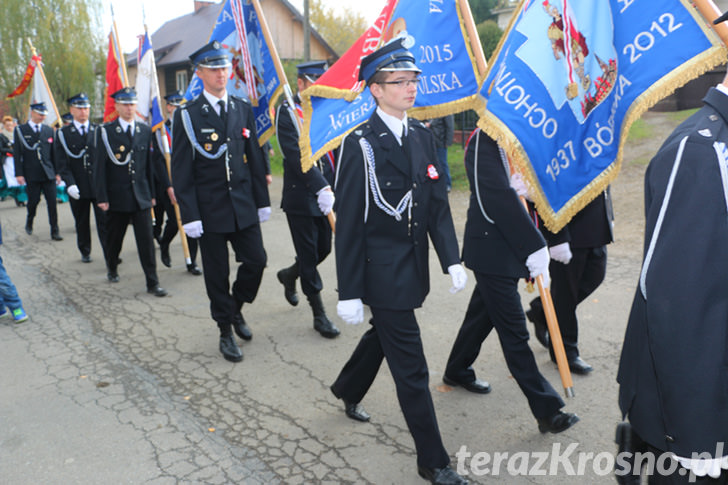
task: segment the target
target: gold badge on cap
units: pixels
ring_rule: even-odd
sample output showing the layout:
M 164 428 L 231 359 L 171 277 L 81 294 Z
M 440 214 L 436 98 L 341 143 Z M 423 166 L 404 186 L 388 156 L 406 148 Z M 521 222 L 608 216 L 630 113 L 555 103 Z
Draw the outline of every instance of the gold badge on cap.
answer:
M 211 143 L 207 143 L 204 145 L 204 149 L 207 151 L 211 151 L 212 149 L 212 145 Z
M 217 133 L 213 132 L 210 136 L 210 137 L 212 141 L 217 141 L 219 137 Z

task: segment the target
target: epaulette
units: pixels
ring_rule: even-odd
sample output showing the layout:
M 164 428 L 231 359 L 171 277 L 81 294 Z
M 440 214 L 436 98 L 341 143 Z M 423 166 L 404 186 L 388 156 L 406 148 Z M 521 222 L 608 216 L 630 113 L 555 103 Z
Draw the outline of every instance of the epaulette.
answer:
M 409 117 L 408 118 L 410 127 L 413 127 L 426 128 L 424 124 L 421 120 L 415 118 Z
M 368 133 L 370 133 L 373 131 L 371 126 L 369 122 L 367 121 L 366 121 L 361 124 L 355 127 L 356 128 L 349 133 L 358 137 L 362 137 Z
M 243 102 L 248 104 L 252 104 L 251 103 L 249 99 L 238 96 L 237 95 L 229 94 L 229 97 Z

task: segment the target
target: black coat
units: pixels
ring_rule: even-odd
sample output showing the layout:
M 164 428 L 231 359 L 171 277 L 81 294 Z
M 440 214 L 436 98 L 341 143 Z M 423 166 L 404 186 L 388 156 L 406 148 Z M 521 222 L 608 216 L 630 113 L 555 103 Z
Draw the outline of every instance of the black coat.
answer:
M 153 132 L 152 158 L 154 169 L 154 181 L 155 193 L 159 199 L 164 194 L 171 185 L 169 174 L 163 148 L 160 145 L 160 136 L 167 136 L 162 132 Z
M 501 158 L 498 146 L 493 139 L 480 130 L 476 131 L 466 149 L 465 161 L 471 192 L 463 245 L 463 261 L 467 267 L 477 272 L 515 278 L 527 277 L 529 272 L 525 264 L 528 256 L 546 245 L 544 238 L 533 223 L 515 191 L 510 187 L 510 176 Z M 488 218 L 483 214 L 483 209 Z
M 420 121 L 409 118 L 408 141 L 412 154 L 408 161 L 403 149 L 376 112 L 372 117 L 344 139 L 337 169 L 335 209 L 337 213 L 336 236 L 335 241 L 339 300 L 360 298 L 365 304 L 383 309 L 406 310 L 420 307 L 429 291 L 428 234 L 439 257 L 444 274 L 450 265 L 459 263 L 458 246 L 449 205 L 445 178 L 433 179 L 435 171 L 441 174 L 431 133 Z M 410 221 L 406 209 L 399 222 L 379 208 L 373 200 L 371 190 L 367 189 L 361 139 L 366 139 L 372 147 L 376 164 L 375 173 L 384 198 L 393 206 L 412 188 L 412 216 Z M 364 206 L 368 200 L 368 213 Z
M 96 195 L 97 203 L 109 203 L 109 210 L 120 212 L 132 212 L 152 208 L 152 200 L 155 196 L 153 185 L 153 166 L 151 158 L 151 151 L 152 133 L 149 126 L 141 122 L 135 122 L 135 130 L 132 146 L 127 135 L 123 132 L 118 119 L 104 125 L 96 130 L 95 144 L 96 150 Z M 102 137 L 105 130 L 114 159 L 109 154 Z M 131 155 L 127 164 L 119 165 L 125 161 L 131 150 Z
M 692 452 L 715 452 L 717 442 L 728 442 L 728 295 L 725 282 L 728 271 L 728 203 L 724 191 L 728 189 L 722 179 L 720 165 L 726 163 L 725 157 L 718 155 L 728 143 L 728 97 L 712 88 L 704 99 L 705 106 L 685 121 L 671 134 L 650 163 L 645 175 L 645 259 L 627 327 L 617 379 L 620 384 L 619 406 L 640 436 L 656 448 L 673 452 L 679 456 L 690 457 Z M 684 142 L 684 151 L 678 156 Z
M 323 216 L 317 204 L 317 192 L 328 185 L 333 186 L 334 174 L 329 162 L 325 157 L 315 163 L 311 169 L 304 173 L 301 166 L 299 143 L 299 138 L 294 119 L 288 107 L 288 103 L 285 101 L 279 106 L 276 118 L 276 125 L 277 137 L 283 156 L 284 176 L 281 207 L 284 211 L 290 214 L 313 216 Z
M 68 187 L 76 184 L 80 193 L 80 199 L 95 199 L 95 177 L 94 173 L 95 157 L 94 139 L 98 126 L 89 122 L 88 131 L 83 137 L 73 123 L 61 128 L 56 135 L 54 146 L 54 154 L 59 173 Z M 75 157 L 85 150 L 84 155 L 80 158 Z M 65 146 L 61 140 L 65 141 Z
M 25 123 L 17 127 L 15 131 L 13 148 L 16 177 L 24 176 L 27 182 L 41 182 L 53 180 L 58 172 L 55 163 L 53 153 L 54 130 L 46 125 L 41 125 L 40 134 L 36 133 L 29 124 Z M 40 142 L 40 159 L 37 150 L 27 150 L 26 144 L 31 148 Z M 21 142 L 20 136 L 26 143 Z
M 227 127 L 203 95 L 175 110 L 173 126 L 172 180 L 179 205 L 183 224 L 201 219 L 204 232 L 231 233 L 258 223 L 257 209 L 270 206 L 263 155 L 256 135 L 254 114 L 249 103 L 237 97 L 228 94 Z M 228 143 L 227 152 L 214 159 L 209 159 L 198 152 L 192 145 L 183 125 L 182 115 L 186 111 L 189 115 L 195 136 L 202 150 L 211 155 L 216 154 L 223 143 Z M 229 171 L 225 168 L 228 157 Z
M 613 210 L 610 187 L 605 190 L 582 209 L 557 233 L 551 233 L 539 219 L 539 226 L 550 247 L 569 241 L 570 248 L 583 249 L 603 247 L 613 242 Z

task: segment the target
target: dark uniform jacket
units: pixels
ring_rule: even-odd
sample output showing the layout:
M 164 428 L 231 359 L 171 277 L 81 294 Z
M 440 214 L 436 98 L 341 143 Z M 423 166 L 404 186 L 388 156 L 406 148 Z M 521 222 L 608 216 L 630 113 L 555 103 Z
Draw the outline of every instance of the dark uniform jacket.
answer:
M 277 137 L 283 155 L 284 175 L 281 208 L 289 214 L 324 217 L 317 204 L 317 192 L 329 184 L 333 190 L 334 174 L 329 162 L 325 157 L 317 161 L 311 169 L 304 173 L 301 167 L 299 139 L 293 116 L 297 116 L 294 108 L 293 114 L 288 108 L 289 104 L 285 101 L 279 106 L 276 118 Z
M 54 154 L 57 167 L 62 178 L 68 187 L 76 185 L 79 190 L 81 199 L 95 199 L 95 194 L 94 158 L 95 154 L 94 140 L 98 126 L 90 122 L 87 133 L 83 137 L 73 123 L 72 123 L 61 128 L 56 135 L 54 146 Z M 75 158 L 83 152 L 85 154 L 80 158 Z
M 24 176 L 27 182 L 42 182 L 53 180 L 58 172 L 54 163 L 53 150 L 54 132 L 52 128 L 42 124 L 40 134 L 36 133 L 29 124 L 25 123 L 17 127 L 14 134 L 14 142 L 13 146 L 16 177 Z M 37 149 L 28 150 L 25 145 L 33 147 L 40 141 L 40 157 Z M 21 136 L 25 143 L 21 140 Z
M 162 198 L 171 184 L 163 149 L 160 145 L 160 136 L 166 136 L 163 132 L 155 133 L 154 131 L 152 135 L 153 139 L 152 157 L 154 168 L 154 181 L 155 193 L 158 198 Z M 168 119 L 166 123 L 169 129 L 169 123 Z
M 405 152 L 376 112 L 372 117 L 344 139 L 337 169 L 336 191 L 338 195 L 335 204 L 337 219 L 335 241 L 339 300 L 358 299 L 373 307 L 396 310 L 406 310 L 420 307 L 429 291 L 428 235 L 432 240 L 444 273 L 450 265 L 459 263 L 458 246 L 449 205 L 444 177 L 436 178 L 442 171 L 436 156 L 432 135 L 420 121 L 409 118 L 407 142 L 412 154 L 408 161 Z M 405 209 L 399 222 L 377 207 L 367 183 L 368 179 L 360 143 L 365 138 L 370 144 L 375 160 L 375 175 L 383 196 L 391 205 L 396 206 L 408 190 L 412 189 L 411 219 Z
M 95 142 L 96 152 L 96 193 L 97 203 L 110 203 L 109 210 L 120 212 L 133 212 L 152 208 L 151 200 L 156 196 L 153 189 L 153 167 L 151 157 L 151 142 L 152 135 L 150 126 L 136 120 L 132 146 L 128 136 L 123 132 L 118 119 L 97 129 Z M 107 135 L 111 154 L 108 153 L 101 134 L 105 131 Z M 129 162 L 121 165 L 127 158 L 130 152 Z
M 510 187 L 510 173 L 502 160 L 497 143 L 481 130 L 477 130 L 471 139 L 466 149 L 465 161 L 471 192 L 463 245 L 463 261 L 468 268 L 478 272 L 516 278 L 527 277 L 529 272 L 525 264 L 528 256 L 546 245 L 544 238 L 533 223 L 515 191 Z
M 712 88 L 704 99 L 705 106 L 681 124 L 666 141 L 649 164 L 645 177 L 645 257 L 626 332 L 617 378 L 620 385 L 619 404 L 640 436 L 656 448 L 673 452 L 678 456 L 689 457 L 693 451 L 715 454 L 717 442 L 728 442 L 728 293 L 725 288 L 728 271 L 728 202 L 720 166 L 726 163 L 724 152 L 728 143 L 728 96 Z M 682 157 L 677 157 L 683 145 Z
M 227 129 L 204 95 L 175 110 L 173 123 L 172 180 L 184 224 L 201 219 L 204 232 L 231 233 L 258 223 L 257 209 L 270 206 L 263 156 L 257 138 L 254 115 L 250 104 L 237 96 L 228 95 L 227 112 Z M 216 154 L 223 143 L 227 143 L 228 149 L 213 160 L 203 156 L 192 144 L 183 124 L 183 112 L 188 113 L 199 149 L 210 155 Z M 226 159 L 230 169 L 226 168 Z
M 605 190 L 574 216 L 565 227 L 556 233 L 549 232 L 539 218 L 539 226 L 550 247 L 566 242 L 569 242 L 571 248 L 596 248 L 608 245 L 613 241 L 613 210 L 610 187 Z M 533 207 L 530 202 L 528 207 Z

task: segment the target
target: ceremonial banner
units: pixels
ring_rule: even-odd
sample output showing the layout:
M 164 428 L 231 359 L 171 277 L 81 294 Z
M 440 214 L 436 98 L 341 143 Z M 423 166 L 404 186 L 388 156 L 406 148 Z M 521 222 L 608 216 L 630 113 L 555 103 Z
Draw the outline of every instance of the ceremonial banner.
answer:
M 478 125 L 501 144 L 530 185 L 534 202 L 546 226 L 552 231 L 558 231 L 615 178 L 621 165 L 622 151 L 630 125 L 648 108 L 686 82 L 725 60 L 725 48 L 687 0 L 522 0 L 495 54 L 481 91 L 485 106 Z
M 232 75 L 227 86 L 227 92 L 250 100 L 256 119 L 256 128 L 260 144 L 264 144 L 274 133 L 275 128 L 272 117 L 272 109 L 283 90 L 284 82 L 276 69 L 275 47 L 267 44 L 261 25 L 261 21 L 251 0 L 227 0 L 220 13 L 209 41 L 217 40 L 228 51 L 232 66 Z M 203 87 L 201 80 L 194 74 L 185 94 L 185 99 L 192 100 L 201 94 Z
M 147 32 L 142 36 L 140 36 L 140 45 L 138 51 L 138 65 L 135 88 L 137 92 L 138 100 L 136 109 L 138 118 L 151 126 L 153 131 L 163 126 L 164 120 L 160 107 L 159 98 L 159 92 L 154 55 L 150 39 Z
M 19 95 L 25 92 L 31 81 L 33 77 L 36 67 L 41 60 L 41 57 L 38 55 L 33 55 L 32 58 L 27 67 L 21 82 L 15 90 L 6 97 L 6 99 L 9 99 Z
M 485 62 L 466 0 L 388 0 L 376 21 L 338 61 L 313 85 L 301 94 L 304 113 L 304 129 L 300 141 L 303 169 L 308 170 L 316 160 L 339 145 L 344 136 L 370 117 L 377 106 L 368 89 L 358 79 L 361 59 L 404 31 L 414 38 L 415 45 L 409 49 L 415 57 L 416 64 L 422 71 L 415 105 L 407 114 L 420 119 L 440 117 L 472 108 L 485 73 Z
M 125 83 L 125 63 L 116 34 L 116 30 L 113 27 L 109 35 L 109 44 L 106 67 L 105 107 L 103 121 L 107 122 L 115 120 L 118 116 L 115 107 L 115 100 L 109 96 L 122 88 L 128 83 Z

